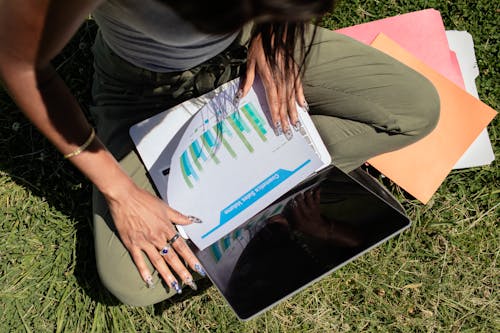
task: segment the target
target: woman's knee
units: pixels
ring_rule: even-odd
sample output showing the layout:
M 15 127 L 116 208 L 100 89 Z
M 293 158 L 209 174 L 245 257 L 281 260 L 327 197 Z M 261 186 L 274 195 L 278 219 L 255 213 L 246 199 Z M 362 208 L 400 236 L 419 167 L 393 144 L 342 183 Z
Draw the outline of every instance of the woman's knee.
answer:
M 124 304 L 136 306 L 147 306 L 161 301 L 173 295 L 170 290 L 159 283 L 160 279 L 153 273 L 153 278 L 158 284 L 156 288 L 148 288 L 146 284 L 142 279 L 130 255 L 116 234 L 110 228 L 105 219 L 111 217 L 105 212 L 98 210 L 94 215 L 94 239 L 97 271 L 102 284 L 113 295 Z M 150 271 L 155 271 L 151 266 Z
M 103 267 L 103 264 L 99 265 L 99 259 L 97 264 L 99 278 L 103 286 L 114 296 L 121 302 L 128 305 L 142 305 L 139 298 L 133 288 L 124 284 L 121 277 L 117 279 L 115 273 L 110 272 L 110 267 Z
M 415 122 L 416 126 L 412 130 L 411 135 L 420 138 L 422 138 L 430 133 L 434 130 L 438 123 L 440 115 L 440 99 L 439 94 L 435 87 L 428 79 L 422 76 L 413 94 L 413 102 L 415 109 L 413 115 L 419 119 Z
M 122 260 L 109 260 L 110 256 L 96 252 L 96 257 L 97 269 L 100 280 L 104 287 L 120 301 L 125 304 L 137 306 L 142 306 L 152 304 L 143 298 L 142 292 L 144 290 L 140 284 L 140 277 L 130 269 L 125 269 Z
M 118 261 L 115 265 L 106 265 L 100 264 L 98 258 L 97 262 L 98 274 L 104 287 L 121 302 L 127 305 L 136 306 L 146 306 L 154 304 L 164 300 L 174 295 L 174 292 L 163 286 L 157 276 L 153 278 L 159 285 L 154 288 L 148 288 L 145 282 L 141 278 L 137 271 L 136 267 L 132 263 L 124 265 Z

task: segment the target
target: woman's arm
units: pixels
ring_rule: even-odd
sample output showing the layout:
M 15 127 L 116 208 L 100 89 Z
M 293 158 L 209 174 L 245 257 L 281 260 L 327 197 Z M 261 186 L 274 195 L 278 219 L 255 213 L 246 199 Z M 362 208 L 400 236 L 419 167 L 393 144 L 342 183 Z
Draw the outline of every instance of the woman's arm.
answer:
M 65 45 L 88 15 L 102 1 L 98 0 L 80 0 L 76 1 L 60 0 L 0 0 L 0 80 L 22 111 L 30 120 L 56 147 L 63 155 L 74 151 L 86 141 L 91 132 L 91 128 L 73 95 L 52 67 L 50 61 Z M 106 198 L 122 241 L 129 251 L 144 280 L 151 283 L 151 275 L 143 258 L 143 252 L 147 254 L 154 266 L 170 286 L 176 281 L 164 259 L 158 252 L 176 232 L 170 221 L 184 225 L 192 222 L 187 217 L 175 211 L 160 200 L 136 186 L 97 137 L 86 150 L 69 160 L 96 185 Z M 194 268 L 199 263 L 183 240 L 178 240 L 173 248 Z M 185 281 L 190 280 L 191 276 L 177 256 L 169 256 L 166 261 Z
M 40 131 L 64 154 L 74 151 L 88 138 L 91 128 L 76 101 L 50 64 L 50 60 L 58 53 L 75 32 L 88 14 L 100 2 L 95 0 L 83 1 L 32 1 L 28 0 L 18 1 L 5 0 L 0 2 L 0 77 L 9 93 L 23 112 Z M 72 162 L 103 192 L 112 188 L 102 173 L 102 165 L 112 170 L 116 168 L 116 163 L 106 152 L 97 139 L 88 150 L 73 158 Z M 127 184 L 126 177 L 120 177 L 119 170 L 114 170 L 115 174 L 114 181 L 122 178 L 123 183 Z

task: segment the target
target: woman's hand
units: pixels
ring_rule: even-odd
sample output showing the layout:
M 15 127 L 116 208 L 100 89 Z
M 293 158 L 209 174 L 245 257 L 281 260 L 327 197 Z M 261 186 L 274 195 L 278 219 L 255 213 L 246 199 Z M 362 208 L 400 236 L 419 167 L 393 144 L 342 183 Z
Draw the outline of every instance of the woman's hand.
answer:
M 255 77 L 255 73 L 259 74 L 265 88 L 274 128 L 277 135 L 284 133 L 287 139 L 291 139 L 292 135 L 290 124 L 296 128 L 300 127 L 296 106 L 296 100 L 301 107 L 307 108 L 302 86 L 300 79 L 296 73 L 284 73 L 284 60 L 278 62 L 279 68 L 282 73 L 287 75 L 274 76 L 271 68 L 265 56 L 260 37 L 255 37 L 251 43 L 248 52 L 247 67 L 246 74 L 242 82 L 240 92 L 240 97 L 246 96 L 251 87 Z M 284 78 L 296 78 L 295 82 L 289 80 L 285 82 Z
M 63 155 L 74 151 L 89 137 L 90 127 L 78 103 L 65 84 L 50 64 L 50 60 L 57 55 L 92 11 L 104 1 L 100 0 L 86 0 L 74 1 L 54 0 L 52 1 L 25 1 L 21 3 L 10 1 L 0 1 L 0 80 L 22 111 L 31 121 L 58 149 Z M 187 284 L 195 288 L 191 275 L 181 261 L 177 254 L 187 261 L 189 266 L 204 275 L 203 269 L 182 238 L 176 240 L 169 251 L 162 257 L 159 252 L 176 233 L 172 223 L 187 224 L 191 222 L 189 218 L 173 210 L 159 199 L 134 185 L 114 158 L 96 137 L 88 148 L 70 160 L 105 196 L 120 237 L 131 255 L 142 277 L 149 286 L 153 286 L 151 274 L 145 261 L 145 253 L 165 281 L 178 292 L 181 290 L 172 270 Z
M 158 198 L 132 183 L 127 189 L 121 190 L 119 195 L 112 198 L 106 197 L 111 213 L 120 237 L 124 245 L 130 253 L 134 262 L 138 269 L 140 274 L 149 287 L 155 286 L 150 271 L 146 263 L 143 254 L 145 254 L 163 279 L 171 288 L 181 293 L 180 285 L 173 273 L 173 271 L 182 279 L 183 283 L 196 290 L 196 285 L 193 281 L 192 275 L 184 265 L 180 257 L 184 259 L 191 268 L 202 275 L 206 275 L 199 262 L 187 245 L 182 237 L 178 237 L 172 244 L 167 243 L 177 234 L 174 224 L 186 225 L 200 220 L 186 216 L 173 209 Z
M 292 226 L 296 229 L 306 234 L 314 236 L 322 239 L 324 238 L 328 238 L 331 230 L 331 224 L 321 216 L 320 205 L 320 197 L 321 199 L 320 188 L 316 189 L 311 189 L 299 194 L 292 199 L 289 204 L 290 206 L 291 217 Z
M 320 207 L 321 199 L 320 188 L 315 189 L 311 189 L 302 194 L 302 193 L 293 198 L 290 203 L 290 222 L 295 229 L 303 233 L 314 237 L 321 240 L 328 241 L 337 246 L 346 247 L 355 247 L 360 245 L 363 240 L 358 231 L 347 224 L 337 222 L 331 219 L 327 219 L 322 216 Z

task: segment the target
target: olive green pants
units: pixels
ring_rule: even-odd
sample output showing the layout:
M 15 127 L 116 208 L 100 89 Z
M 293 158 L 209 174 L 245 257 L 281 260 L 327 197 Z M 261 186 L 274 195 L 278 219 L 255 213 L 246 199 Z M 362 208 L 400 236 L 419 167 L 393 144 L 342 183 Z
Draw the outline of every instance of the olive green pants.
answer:
M 355 169 L 372 156 L 403 147 L 416 141 L 428 134 L 436 125 L 439 115 L 439 99 L 435 89 L 428 80 L 409 68 L 380 52 L 346 37 L 324 29 L 319 29 L 311 51 L 303 80 L 305 97 L 310 106 L 312 118 L 330 153 L 334 164 L 346 173 Z M 154 193 L 153 187 L 128 135 L 129 126 L 190 98 L 198 96 L 240 75 L 245 68 L 246 50 L 241 41 L 236 42 L 221 54 L 201 65 L 188 71 L 171 73 L 154 73 L 131 65 L 114 54 L 98 34 L 94 47 L 95 63 L 92 115 L 96 123 L 98 135 L 136 183 Z M 160 284 L 155 288 L 149 290 L 142 280 L 129 254 L 120 241 L 105 201 L 102 195 L 94 189 L 93 200 L 95 249 L 98 271 L 103 284 L 122 302 L 133 305 L 145 305 L 157 303 L 170 297 L 175 293 Z M 156 281 L 160 278 L 155 271 L 153 277 Z

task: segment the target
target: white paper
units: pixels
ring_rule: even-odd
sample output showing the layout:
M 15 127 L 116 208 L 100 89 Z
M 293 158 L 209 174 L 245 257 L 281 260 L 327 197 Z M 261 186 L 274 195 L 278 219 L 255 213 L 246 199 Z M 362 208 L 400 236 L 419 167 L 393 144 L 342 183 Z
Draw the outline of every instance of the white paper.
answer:
M 189 237 L 200 249 L 204 249 L 239 226 L 324 165 L 315 151 L 311 138 L 303 128 L 299 131 L 293 131 L 293 138 L 289 141 L 282 135 L 276 137 L 268 119 L 267 103 L 262 85 L 257 81 L 251 91 L 240 102 L 237 109 L 234 103 L 234 95 L 239 86 L 235 83 L 227 87 L 194 115 L 182 131 L 182 138 L 173 140 L 175 147 L 171 160 L 166 197 L 169 204 L 182 212 L 199 217 L 204 223 L 183 227 Z
M 212 98 L 231 83 L 228 83 L 204 95 L 184 102 L 172 108 L 158 114 L 131 127 L 129 133 L 146 168 L 161 197 L 166 200 L 167 192 L 167 178 L 164 174 L 170 164 L 170 160 L 178 142 L 179 132 L 192 116 Z
M 231 86 L 236 87 L 239 83 L 239 78 L 204 95 L 185 102 L 137 124 L 131 127 L 130 132 L 131 137 L 135 144 L 138 152 L 155 185 L 157 190 L 162 198 L 167 202 L 167 192 L 170 167 L 172 156 L 179 143 L 183 132 L 192 116 L 213 98 L 226 89 Z M 298 107 L 298 112 L 299 118 L 305 130 L 305 135 L 309 137 L 310 147 L 314 148 L 322 163 L 317 169 L 318 170 L 331 163 L 331 158 L 318 133 L 310 117 L 302 108 Z M 183 228 L 179 226 L 176 227 L 184 238 L 188 238 Z
M 446 33 L 450 49 L 455 52 L 462 74 L 466 91 L 475 97 L 479 98 L 475 82 L 476 77 L 480 74 L 477 66 L 472 37 L 467 31 L 446 31 Z M 485 128 L 455 165 L 454 169 L 466 168 L 478 166 L 489 165 L 495 158 L 490 140 L 486 128 Z

